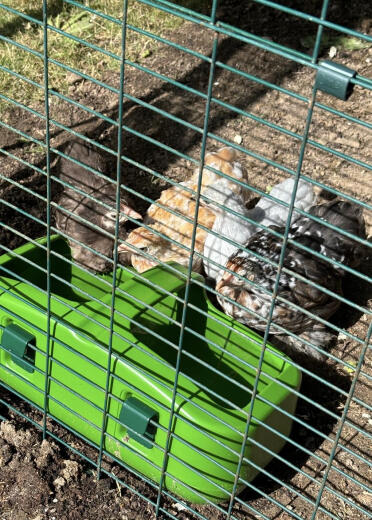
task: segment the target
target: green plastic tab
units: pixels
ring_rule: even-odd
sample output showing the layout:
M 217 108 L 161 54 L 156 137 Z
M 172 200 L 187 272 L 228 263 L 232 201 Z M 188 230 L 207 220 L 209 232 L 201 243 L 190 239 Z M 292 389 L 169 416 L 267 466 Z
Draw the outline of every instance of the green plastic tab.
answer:
M 151 419 L 157 421 L 158 417 L 158 413 L 139 400 L 133 397 L 129 397 L 124 402 L 120 414 L 119 421 L 129 429 L 129 436 L 147 448 L 152 448 L 153 446 L 152 442 L 155 439 L 156 427 L 150 423 Z
M 29 347 L 30 343 L 35 344 L 35 337 L 31 334 L 15 324 L 11 324 L 4 328 L 1 342 L 2 346 L 15 354 L 11 354 L 12 361 L 28 372 L 33 373 L 34 371 L 33 365 L 35 364 L 35 351 Z
M 321 63 L 317 73 L 315 87 L 320 90 L 343 100 L 347 100 L 352 93 L 353 85 L 350 80 L 356 75 L 356 71 L 337 63 L 327 60 Z

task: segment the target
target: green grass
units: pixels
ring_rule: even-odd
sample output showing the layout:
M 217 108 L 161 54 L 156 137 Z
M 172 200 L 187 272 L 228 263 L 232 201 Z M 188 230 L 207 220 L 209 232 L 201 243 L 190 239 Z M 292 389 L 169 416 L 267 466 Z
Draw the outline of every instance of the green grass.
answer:
M 332 46 L 334 46 L 337 48 L 348 51 L 353 51 L 369 47 L 372 45 L 370 43 L 358 38 L 337 34 L 333 34 L 325 32 L 322 37 L 320 48 L 321 51 L 328 49 Z M 304 48 L 312 49 L 314 46 L 316 38 L 314 35 L 310 35 L 303 37 L 300 41 Z
M 114 54 L 121 55 L 121 26 L 59 0 L 48 2 L 49 15 L 48 24 Z M 83 43 L 75 41 L 50 29 L 48 33 L 48 49 L 50 57 L 99 80 L 109 71 L 119 71 L 120 62 L 104 53 L 89 48 Z M 163 36 L 172 31 L 176 31 L 183 22 L 182 19 L 141 3 L 135 0 L 129 1 L 128 20 L 130 24 L 159 36 Z M 16 42 L 39 52 L 43 53 L 43 30 L 39 25 L 12 14 L 0 8 L 0 33 Z M 0 65 L 25 76 L 43 86 L 43 60 L 13 45 L 0 40 Z M 24 81 L 16 79 L 8 73 L 0 69 L 0 90 L 13 99 L 28 106 L 40 103 L 44 97 L 43 90 Z M 127 36 L 126 59 L 146 65 L 146 61 L 160 46 L 154 40 L 128 30 Z M 120 20 L 122 16 L 123 0 L 85 0 L 84 4 Z M 49 87 L 67 95 L 69 87 L 69 76 L 63 68 L 50 64 L 49 69 Z M 29 0 L 5 0 L 3 3 L 39 20 L 42 19 L 41 1 Z M 203 12 L 208 12 L 211 0 L 179 0 L 174 3 Z M 0 103 L 0 111 L 8 108 L 5 103 Z

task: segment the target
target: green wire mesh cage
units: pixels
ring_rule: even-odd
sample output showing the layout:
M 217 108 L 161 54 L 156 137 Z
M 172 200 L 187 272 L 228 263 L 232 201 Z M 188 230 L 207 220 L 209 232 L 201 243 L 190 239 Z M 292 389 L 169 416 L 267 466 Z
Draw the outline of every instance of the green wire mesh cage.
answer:
M 370 139 L 372 38 L 368 33 L 371 5 L 362 1 L 345 5 L 339 0 L 225 2 L 216 0 L 40 1 L 0 2 L 1 167 L 0 348 L 1 423 L 0 494 L 4 518 L 18 518 L 28 505 L 10 498 L 23 433 L 51 451 L 41 460 L 30 447 L 23 470 L 30 464 L 54 492 L 40 499 L 40 514 L 57 511 L 70 478 L 61 469 L 63 458 L 72 457 L 65 467 L 92 468 L 98 481 L 108 477 L 127 493 L 124 497 L 102 494 L 113 516 L 151 518 L 264 519 L 369 518 L 371 506 L 371 465 L 370 268 Z M 45 469 L 46 463 L 54 467 L 53 479 Z M 91 513 L 87 503 L 81 515 L 88 518 Z

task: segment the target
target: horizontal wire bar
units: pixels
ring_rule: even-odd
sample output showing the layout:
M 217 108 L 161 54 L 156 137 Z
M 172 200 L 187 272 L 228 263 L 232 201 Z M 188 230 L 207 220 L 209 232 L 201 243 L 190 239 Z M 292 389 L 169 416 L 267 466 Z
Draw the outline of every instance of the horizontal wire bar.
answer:
M 268 0 L 252 0 L 256 3 L 264 5 L 269 7 L 303 19 L 311 22 L 319 26 L 327 27 L 328 28 L 363 39 L 367 41 L 372 42 L 372 37 L 368 35 L 348 28 L 323 19 L 283 5 L 279 3 Z M 138 0 L 142 2 L 144 0 Z

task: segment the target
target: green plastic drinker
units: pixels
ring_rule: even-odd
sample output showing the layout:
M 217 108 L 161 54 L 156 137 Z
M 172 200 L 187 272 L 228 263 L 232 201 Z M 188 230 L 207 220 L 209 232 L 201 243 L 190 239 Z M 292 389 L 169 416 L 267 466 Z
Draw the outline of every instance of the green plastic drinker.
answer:
M 193 503 L 226 501 L 233 490 L 256 377 L 262 348 L 262 338 L 216 309 L 208 299 L 202 286 L 203 276 L 192 274 L 181 352 L 178 356 L 187 270 L 175 263 L 153 268 L 142 275 L 122 269 L 117 269 L 110 369 L 105 422 L 103 412 L 106 392 L 112 294 L 112 274 L 98 276 L 85 272 L 72 262 L 68 243 L 57 234 L 51 237 L 50 270 L 50 327 L 47 410 L 49 415 L 96 446 L 100 446 L 103 424 L 105 423 L 103 449 L 127 467 L 159 484 L 161 477 L 176 375 L 178 379 L 165 470 L 164 485 L 167 490 Z M 42 409 L 45 404 L 47 336 L 47 266 L 46 237 L 0 256 L 0 383 Z M 282 448 L 290 432 L 297 399 L 295 391 L 300 387 L 301 373 L 281 354 L 269 345 L 264 354 L 237 490 L 243 489 Z

